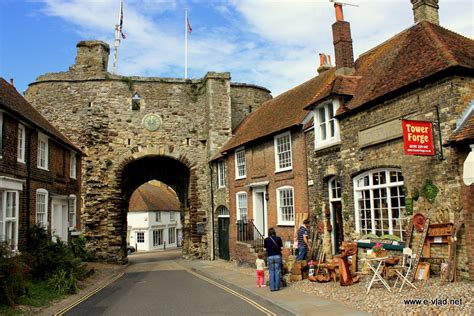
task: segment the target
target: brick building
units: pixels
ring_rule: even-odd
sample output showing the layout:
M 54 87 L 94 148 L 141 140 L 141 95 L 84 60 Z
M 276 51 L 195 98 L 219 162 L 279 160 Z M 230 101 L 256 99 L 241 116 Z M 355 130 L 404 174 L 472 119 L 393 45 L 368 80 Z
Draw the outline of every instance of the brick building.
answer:
M 0 240 L 6 240 L 14 250 L 23 250 L 27 243 L 26 230 L 34 224 L 45 227 L 54 235 L 66 241 L 72 231 L 80 230 L 80 168 L 82 152 L 35 110 L 16 90 L 11 84 L 0 77 Z
M 227 204 L 229 208 L 231 257 L 241 260 L 244 251 L 237 241 L 238 235 L 239 206 L 246 211 L 248 219 L 255 219 L 255 188 L 262 186 L 262 191 L 269 194 L 269 201 L 262 204 L 268 213 L 269 226 L 276 225 L 284 240 L 293 228 L 278 226 L 278 196 L 275 191 L 281 185 L 293 186 L 295 194 L 295 209 L 311 213 L 323 230 L 323 242 L 327 259 L 337 254 L 342 241 L 358 241 L 360 256 L 365 256 L 366 249 L 374 245 L 369 241 L 384 237 L 406 241 L 411 219 L 414 214 L 421 213 L 434 224 L 465 222 L 458 243 L 458 272 L 467 277 L 468 268 L 472 276 L 472 256 L 468 254 L 474 243 L 472 227 L 472 186 L 462 185 L 462 164 L 469 152 L 469 146 L 472 142 L 472 128 L 456 129 L 456 124 L 474 97 L 474 41 L 439 26 L 437 0 L 412 0 L 415 24 L 363 54 L 354 62 L 350 25 L 344 18 L 341 5 L 336 3 L 336 21 L 332 27 L 336 67 L 331 67 L 329 57 L 321 53 L 321 65 L 318 76 L 264 104 L 235 130 L 233 138 L 223 147 L 220 165 L 227 166 Z M 433 155 L 405 155 L 402 121 L 427 121 L 432 127 Z M 274 138 L 288 130 L 292 141 L 292 158 L 304 156 L 308 159 L 290 173 L 276 173 Z M 447 244 L 432 244 L 431 256 L 444 261 L 448 260 Z M 412 245 L 416 249 L 421 234 L 414 233 Z M 242 177 L 235 170 L 237 165 L 246 167 Z M 403 246 L 393 243 L 390 251 L 401 251 Z M 306 175 L 298 169 L 305 164 L 307 169 Z M 433 271 L 439 271 L 439 262 L 432 265 Z M 246 203 L 238 203 L 241 196 L 247 196 Z M 301 148 L 303 132 L 306 148 Z M 217 182 L 221 173 L 215 168 Z

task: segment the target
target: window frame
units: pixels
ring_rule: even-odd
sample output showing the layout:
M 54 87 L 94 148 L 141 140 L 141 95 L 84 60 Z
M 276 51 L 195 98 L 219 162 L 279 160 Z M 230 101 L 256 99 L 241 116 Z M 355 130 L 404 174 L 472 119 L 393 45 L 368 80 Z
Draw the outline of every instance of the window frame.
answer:
M 77 179 L 77 155 L 76 153 L 71 151 L 70 154 L 70 178 L 73 179 Z
M 155 222 L 159 222 L 157 223 L 161 222 L 161 211 L 155 211 Z
M 169 214 L 169 216 L 170 222 L 174 222 L 176 221 L 175 217 L 175 213 L 174 211 L 170 211 Z
M 153 247 L 158 247 L 164 244 L 163 231 L 165 230 L 161 229 L 154 229 L 152 232 L 152 243 Z
M 245 149 L 246 148 L 243 147 L 236 149 L 234 154 L 235 156 L 235 179 L 242 179 L 246 178 L 246 164 Z M 241 156 L 241 157 L 238 156 L 242 155 Z
M 403 189 L 405 181 L 401 169 L 393 168 L 377 168 L 365 172 L 353 178 L 354 211 L 356 227 L 356 231 L 362 235 L 371 233 L 381 237 L 379 231 L 383 229 L 381 234 L 384 235 L 385 230 L 389 234 L 399 233 L 399 237 L 403 241 L 404 228 L 408 218 L 406 213 L 405 198 L 403 194 Z M 361 209 L 359 203 L 364 201 L 364 196 L 367 205 L 366 212 L 370 210 L 370 228 L 362 228 L 362 220 L 366 220 L 366 226 L 369 225 L 368 219 L 361 219 Z M 385 183 L 378 184 L 374 184 L 374 174 L 385 174 Z M 391 172 L 396 172 L 396 177 L 398 180 L 401 175 L 401 181 L 391 181 Z M 376 229 L 376 220 L 383 225 L 387 222 L 388 228 L 384 226 L 380 229 Z M 393 227 L 393 221 L 398 221 L 399 230 Z M 368 184 L 359 185 L 367 176 Z M 398 195 L 393 195 L 391 191 L 392 188 L 396 188 Z M 380 218 L 375 218 L 377 210 L 382 214 Z M 398 211 L 398 218 L 394 218 L 394 211 Z M 387 214 L 387 218 L 383 218 L 383 213 L 386 209 Z M 376 190 L 380 190 L 381 195 L 375 194 Z M 393 205 L 391 201 L 397 201 L 398 205 Z M 384 200 L 387 205 L 382 205 Z M 368 198 L 365 196 L 368 192 Z M 380 205 L 376 202 L 379 201 Z
M 77 223 L 77 199 L 76 195 L 72 194 L 70 194 L 68 200 L 68 223 L 70 228 L 76 229 Z
M 168 227 L 168 245 L 176 244 L 176 227 Z
M 225 188 L 226 186 L 227 177 L 226 176 L 226 168 L 225 161 L 224 159 L 220 159 L 217 164 L 218 184 L 218 188 Z
M 340 143 L 340 131 L 339 122 L 335 116 L 336 113 L 340 106 L 340 102 L 338 99 L 334 99 L 327 102 L 320 104 L 313 109 L 314 135 L 314 146 L 315 150 L 323 149 Z M 319 112 L 322 109 L 324 109 L 325 122 L 321 122 Z M 331 129 L 330 124 L 331 121 L 334 122 L 334 135 L 330 136 Z M 324 124 L 325 138 L 323 139 L 320 131 L 323 123 Z M 329 112 L 329 107 L 332 107 L 332 117 L 330 117 Z
M 294 187 L 290 186 L 281 186 L 283 187 L 278 187 L 276 190 L 276 194 L 277 200 L 276 198 L 277 206 L 277 225 L 282 226 L 294 226 L 295 224 L 295 200 Z M 283 191 L 289 191 L 291 192 L 291 196 L 292 204 L 290 205 L 282 205 L 281 200 L 281 195 Z M 284 220 L 283 217 L 283 212 L 282 208 L 284 207 L 291 207 L 291 209 L 293 220 Z
M 38 133 L 38 138 L 37 159 L 37 168 L 49 171 L 49 139 L 47 135 L 40 133 Z M 42 141 L 45 144 L 44 153 L 42 153 L 41 145 Z M 44 165 L 40 164 L 43 160 L 40 154 L 44 154 Z
M 49 192 L 45 189 L 41 188 L 36 190 L 36 194 L 35 213 L 35 221 L 36 225 L 45 229 L 47 229 L 49 224 L 48 219 L 49 196 Z M 39 212 L 40 205 L 39 202 L 39 195 L 43 196 L 44 198 L 44 204 L 42 205 L 44 208 L 43 212 Z M 39 221 L 38 217 L 40 216 L 38 215 L 43 215 L 43 221 Z
M 136 234 L 136 241 L 137 245 L 139 243 L 145 243 L 145 232 L 141 231 L 137 231 Z M 139 235 L 141 236 L 139 239 Z
M 238 220 L 242 220 L 247 221 L 248 219 L 248 196 L 247 192 L 243 191 L 241 191 L 236 193 L 236 219 Z M 240 204 L 240 203 L 244 201 L 243 199 L 240 199 L 240 197 L 245 197 L 245 206 Z M 246 210 L 244 219 L 243 217 L 242 219 L 242 210 L 244 209 Z
M 18 122 L 18 126 L 17 151 L 17 162 L 24 163 L 25 163 L 26 140 L 26 131 L 25 126 L 19 123 Z
M 289 131 L 284 133 L 274 136 L 274 143 L 275 165 L 275 172 L 280 172 L 285 171 L 292 170 L 292 143 L 291 132 Z M 280 148 L 286 144 L 279 144 L 278 141 L 288 137 L 288 142 L 287 146 L 289 147 L 289 150 L 282 152 L 279 151 Z M 290 154 L 289 155 L 289 165 L 287 166 L 281 167 L 282 161 L 282 157 L 280 157 L 286 153 Z
M 11 190 L 4 190 L 0 192 L 0 225 L 1 231 L 4 235 L 0 235 L 0 241 L 6 241 L 9 245 L 12 251 L 17 251 L 18 249 L 19 220 L 19 191 Z M 9 200 L 8 199 L 10 193 L 13 197 L 12 202 L 12 210 L 9 212 L 13 213 L 14 211 L 14 216 L 7 216 L 8 208 L 7 208 Z M 8 233 L 7 231 L 9 227 L 8 223 L 13 223 L 13 230 L 12 234 L 11 239 L 7 239 Z
M 0 159 L 4 158 L 3 157 L 3 112 L 0 111 Z

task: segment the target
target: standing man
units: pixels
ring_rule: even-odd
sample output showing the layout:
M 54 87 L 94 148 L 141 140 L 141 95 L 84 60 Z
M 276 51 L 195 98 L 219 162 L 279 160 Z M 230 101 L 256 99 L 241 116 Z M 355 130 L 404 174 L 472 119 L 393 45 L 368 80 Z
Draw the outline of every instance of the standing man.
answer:
M 309 229 L 310 220 L 306 218 L 303 222 L 303 224 L 299 227 L 297 235 L 298 243 L 298 255 L 296 260 L 305 260 L 309 246 L 309 232 L 308 227 Z

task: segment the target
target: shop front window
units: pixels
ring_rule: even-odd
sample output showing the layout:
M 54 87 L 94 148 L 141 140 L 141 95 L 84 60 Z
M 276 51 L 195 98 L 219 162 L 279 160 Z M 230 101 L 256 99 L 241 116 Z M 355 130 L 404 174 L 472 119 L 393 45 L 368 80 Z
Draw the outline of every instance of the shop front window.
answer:
M 407 220 L 405 216 L 405 197 L 403 191 L 404 180 L 401 171 L 396 169 L 379 169 L 364 173 L 354 179 L 354 193 L 355 205 L 356 229 L 363 235 L 374 234 L 380 237 L 389 234 L 397 236 L 402 240 L 404 228 Z

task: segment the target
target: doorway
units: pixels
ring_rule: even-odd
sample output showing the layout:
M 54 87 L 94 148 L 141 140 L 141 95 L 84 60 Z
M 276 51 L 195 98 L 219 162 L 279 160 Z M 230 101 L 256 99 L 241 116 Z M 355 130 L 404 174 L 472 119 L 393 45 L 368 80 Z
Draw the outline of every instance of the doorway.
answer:
M 224 206 L 220 206 L 218 209 L 218 247 L 219 258 L 226 260 L 230 260 L 229 243 L 229 213 L 228 209 Z
M 56 199 L 52 198 L 52 219 L 51 226 L 53 238 L 52 240 L 56 242 L 58 238 L 67 243 L 68 237 L 68 208 L 67 199 Z
M 343 226 L 342 206 L 341 191 L 341 186 L 334 176 L 328 182 L 329 198 L 330 214 L 330 218 L 332 229 L 332 253 L 337 254 L 340 252 L 339 249 L 344 239 Z
M 253 214 L 254 224 L 257 229 L 263 237 L 266 237 L 267 221 L 267 215 L 265 195 L 266 191 L 264 186 L 260 188 L 253 188 Z

